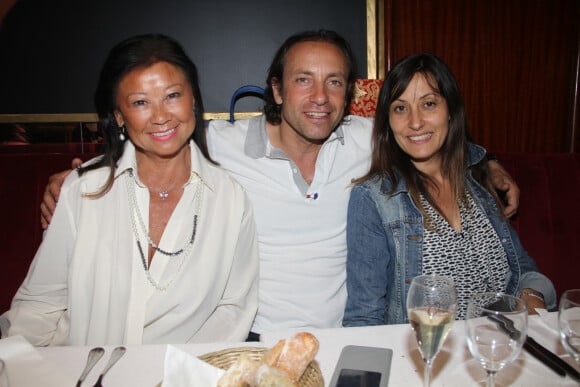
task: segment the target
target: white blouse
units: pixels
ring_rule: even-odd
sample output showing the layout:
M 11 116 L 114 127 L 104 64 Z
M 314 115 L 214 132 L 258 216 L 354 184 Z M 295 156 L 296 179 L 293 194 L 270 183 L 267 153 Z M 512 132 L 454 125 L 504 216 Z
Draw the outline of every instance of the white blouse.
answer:
M 166 251 L 176 251 L 185 246 L 192 236 L 193 216 L 200 207 L 193 247 L 187 255 L 171 257 L 156 252 L 149 269 L 151 278 L 162 287 L 169 284 L 166 290 L 156 289 L 147 278 L 135 237 L 126 179 L 134 185 L 135 197 L 144 222 L 148 229 L 149 191 L 143 184 L 128 177 L 131 169 L 137 179 L 134 147 L 128 140 L 112 189 L 101 198 L 91 199 L 82 195 L 98 191 L 108 177 L 109 169 L 103 168 L 83 174 L 71 173 L 63 185 L 56 212 L 32 263 L 27 276 L 13 300 L 10 310 L 0 317 L 3 335 L 23 334 L 33 345 L 83 345 L 177 343 L 219 341 L 243 341 L 247 336 L 257 309 L 258 248 L 253 211 L 244 190 L 224 171 L 208 162 L 194 143 L 190 142 L 192 175 L 165 229 L 159 246 Z M 203 184 L 201 208 L 194 199 L 199 178 Z M 140 236 L 142 249 L 147 255 L 147 241 Z

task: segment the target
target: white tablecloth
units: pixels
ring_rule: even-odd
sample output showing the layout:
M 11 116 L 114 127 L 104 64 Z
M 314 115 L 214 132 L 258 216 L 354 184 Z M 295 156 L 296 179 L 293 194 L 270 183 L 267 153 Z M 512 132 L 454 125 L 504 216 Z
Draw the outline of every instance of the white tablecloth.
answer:
M 400 325 L 354 328 L 310 330 L 320 340 L 320 349 L 316 357 L 327 385 L 330 380 L 342 349 L 346 344 L 392 348 L 393 352 L 389 386 L 422 386 L 423 365 L 410 326 Z M 434 362 L 432 386 L 474 386 L 486 376 L 479 364 L 473 360 L 466 345 L 464 321 L 456 321 L 448 338 Z M 163 377 L 163 364 L 167 345 L 145 345 L 143 346 L 129 346 L 125 355 L 107 375 L 104 384 L 108 387 L 125 387 L 129 386 L 150 387 L 157 386 Z M 523 351 L 516 361 L 497 374 L 497 382 L 503 385 L 522 386 L 579 386 L 571 378 L 558 375 L 530 355 Z M 43 363 L 43 370 L 48 364 L 56 374 L 68 381 L 66 385 L 73 386 L 85 363 L 90 347 L 51 347 L 31 349 L 39 358 L 34 361 L 38 364 Z M 281 338 L 289 337 L 293 332 L 283 331 L 263 335 L 262 343 L 224 343 L 177 345 L 175 346 L 193 355 L 199 355 L 227 348 L 245 346 L 272 346 Z M 559 342 L 557 332 L 551 329 L 536 315 L 530 318 L 529 334 L 537 341 L 561 356 L 565 360 L 572 364 L 571 358 L 567 355 Z M 92 386 L 114 347 L 105 347 L 106 354 L 93 370 L 84 385 Z M 38 383 L 13 384 L 9 387 L 24 387 L 41 385 L 51 387 L 51 383 L 43 383 L 38 379 Z M 30 380 L 34 375 L 34 367 L 28 367 L 28 377 L 20 380 Z M 25 372 L 18 365 L 17 357 L 10 362 L 19 372 Z M 5 346 L 5 340 L 0 340 L 0 357 Z
M 410 324 L 399 325 L 315 330 L 310 331 L 320 340 L 320 349 L 317 356 L 326 384 L 330 381 L 342 349 L 346 344 L 389 348 L 393 349 L 389 386 L 422 386 L 424 368 Z M 456 321 L 441 350 L 434 361 L 431 385 L 435 387 L 440 386 L 471 386 L 480 385 L 485 378 L 485 371 L 472 357 L 467 347 L 464 321 Z M 496 375 L 497 385 L 524 386 L 579 386 L 571 378 L 559 376 L 523 350 L 518 359 Z M 529 320 L 529 335 L 570 363 L 574 364 L 561 345 L 556 330 L 550 328 L 537 316 L 531 316 Z M 266 345 L 272 345 L 280 338 L 287 337 L 291 332 L 276 332 L 264 335 L 262 339 Z M 553 312 L 550 317 L 556 317 Z

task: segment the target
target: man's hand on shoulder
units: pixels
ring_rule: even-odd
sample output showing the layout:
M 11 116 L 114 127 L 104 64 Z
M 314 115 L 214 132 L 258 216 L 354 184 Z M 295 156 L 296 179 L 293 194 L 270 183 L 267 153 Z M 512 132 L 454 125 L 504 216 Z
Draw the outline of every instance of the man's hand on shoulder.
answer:
M 71 165 L 73 169 L 68 170 L 51 175 L 45 189 L 43 196 L 43 201 L 40 206 L 41 214 L 41 225 L 43 229 L 46 229 L 50 223 L 57 204 L 60 193 L 60 191 L 66 177 L 76 168 L 82 164 L 82 159 L 76 158 L 72 160 Z
M 504 215 L 509 218 L 516 214 L 519 207 L 520 190 L 516 183 L 509 173 L 504 169 L 498 161 L 494 160 L 489 161 L 490 176 L 493 184 L 496 189 L 505 192 L 507 204 L 504 210 Z

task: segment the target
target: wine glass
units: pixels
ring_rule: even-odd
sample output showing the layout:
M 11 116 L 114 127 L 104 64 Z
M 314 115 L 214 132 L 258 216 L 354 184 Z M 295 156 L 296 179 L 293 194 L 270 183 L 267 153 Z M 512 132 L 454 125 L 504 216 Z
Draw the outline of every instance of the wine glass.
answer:
M 425 364 L 424 381 L 424 387 L 430 386 L 432 364 L 434 359 L 450 330 L 455 317 L 457 305 L 456 292 L 453 280 L 447 277 L 436 275 L 423 275 L 414 278 L 411 283 L 407 297 L 407 312 L 409 320 L 415 334 L 419 349 Z
M 561 341 L 565 349 L 577 363 L 580 363 L 580 289 L 566 290 L 561 297 L 560 301 L 558 317 L 560 335 Z
M 1 358 L 0 360 L 0 387 L 8 387 L 8 381 L 5 363 Z
M 527 336 L 527 324 L 528 320 L 527 305 L 524 301 L 516 297 L 499 293 L 476 293 L 470 297 L 466 315 L 467 343 L 472 356 L 483 366 L 487 373 L 487 387 L 495 386 L 495 373 L 517 358 L 521 351 L 524 342 Z

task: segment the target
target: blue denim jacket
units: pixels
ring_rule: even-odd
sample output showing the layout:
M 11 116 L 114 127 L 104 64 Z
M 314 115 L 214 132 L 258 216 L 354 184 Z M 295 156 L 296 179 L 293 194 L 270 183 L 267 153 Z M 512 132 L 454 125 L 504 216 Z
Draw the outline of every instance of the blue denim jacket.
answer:
M 343 322 L 343 326 L 381 325 L 381 324 L 407 323 L 406 298 L 412 278 L 422 273 L 423 216 L 413 202 L 404 181 L 400 181 L 392 196 L 387 195 L 392 183 L 386 176 L 374 178 L 354 187 L 351 194 L 348 210 L 347 235 L 348 252 L 347 259 L 347 286 L 348 296 Z M 543 294 L 548 309 L 554 309 L 556 304 L 556 293 L 551 281 L 539 272 L 535 263 L 523 248 L 515 231 L 502 216 L 491 194 L 476 182 L 468 168 L 466 175 L 467 187 L 476 202 L 486 214 L 499 237 L 507 255 L 510 272 L 506 279 L 506 294 L 517 295 L 522 288 L 531 288 Z M 477 164 L 485 155 L 485 150 L 477 145 L 469 144 L 468 167 Z

